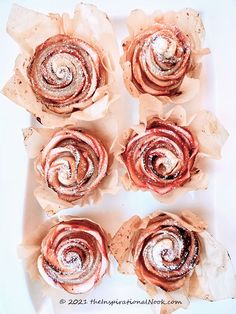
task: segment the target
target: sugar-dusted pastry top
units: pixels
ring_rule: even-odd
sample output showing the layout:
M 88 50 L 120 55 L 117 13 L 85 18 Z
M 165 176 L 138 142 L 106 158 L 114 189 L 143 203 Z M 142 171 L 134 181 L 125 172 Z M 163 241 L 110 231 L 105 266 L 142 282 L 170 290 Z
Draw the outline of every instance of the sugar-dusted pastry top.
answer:
M 58 287 L 63 289 L 70 293 L 76 294 L 79 293 L 84 293 L 92 289 L 96 283 L 98 283 L 106 272 L 109 264 L 107 254 L 106 241 L 104 231 L 95 223 L 87 219 L 74 219 L 61 222 L 50 229 L 48 233 L 43 240 L 41 246 L 41 254 L 38 259 L 38 270 L 45 281 L 50 285 L 54 287 Z
M 132 41 L 125 43 L 123 46 L 126 53 L 126 61 L 131 63 L 132 81 L 136 88 L 142 93 L 146 93 L 157 96 L 168 96 L 177 94 L 180 86 L 191 65 L 191 46 L 189 38 L 179 29 L 174 26 L 156 23 L 154 25 L 135 36 Z
M 106 71 L 101 61 L 101 54 L 98 49 L 83 40 L 65 35 L 59 34 L 48 39 L 36 48 L 30 64 L 28 68 L 28 76 L 33 90 L 38 99 L 51 111 L 55 113 L 62 114 L 70 113 L 74 110 L 76 110 L 90 106 L 93 102 L 92 97 L 98 88 L 106 84 Z
M 165 214 L 162 214 L 150 221 L 146 228 L 140 231 L 133 245 L 133 252 L 135 268 L 136 273 L 141 282 L 151 284 L 158 286 L 167 291 L 173 291 L 178 289 L 183 286 L 186 278 L 198 263 L 199 261 L 199 240 L 196 232 L 188 230 L 180 222 L 176 221 L 171 217 Z
M 42 150 L 36 162 L 36 170 L 44 180 L 49 187 L 55 191 L 60 199 L 70 202 L 77 200 L 93 191 L 99 184 L 106 175 L 108 164 L 108 154 L 102 142 L 84 130 L 82 130 L 77 127 L 68 126 L 56 132 Z
M 131 181 L 136 187 L 152 191 L 160 195 L 163 195 L 185 184 L 197 170 L 194 166 L 194 162 L 198 152 L 198 142 L 187 128 L 179 126 L 170 121 L 166 121 L 154 118 L 147 126 L 145 133 L 141 134 L 137 134 L 133 132 L 127 142 L 122 158 L 126 167 Z

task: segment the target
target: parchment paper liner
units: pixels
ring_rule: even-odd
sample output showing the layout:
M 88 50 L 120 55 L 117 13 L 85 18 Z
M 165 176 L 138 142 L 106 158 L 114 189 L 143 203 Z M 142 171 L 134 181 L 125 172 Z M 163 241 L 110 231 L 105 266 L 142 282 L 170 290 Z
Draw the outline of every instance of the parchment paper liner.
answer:
M 63 209 L 78 205 L 83 206 L 87 204 L 96 203 L 100 201 L 104 194 L 115 194 L 119 191 L 118 182 L 118 172 L 115 165 L 116 162 L 113 155 L 113 144 L 117 134 L 117 124 L 115 119 L 110 116 L 107 116 L 99 120 L 89 122 L 83 121 L 72 126 L 87 130 L 92 135 L 101 140 L 109 155 L 109 162 L 107 174 L 99 184 L 95 190 L 76 201 L 70 202 L 61 200 L 54 191 L 47 186 L 42 178 L 37 174 L 38 187 L 35 189 L 34 194 L 41 207 L 45 210 L 48 215 L 52 215 Z M 24 140 L 25 145 L 29 158 L 35 159 L 35 163 L 41 150 L 48 142 L 51 137 L 59 128 L 52 129 L 31 127 L 23 130 Z
M 200 171 L 192 176 L 190 181 L 168 193 L 166 195 L 162 195 L 152 192 L 153 196 L 163 203 L 173 203 L 176 198 L 186 193 L 184 192 L 202 189 L 206 189 L 208 184 L 208 178 L 205 170 L 204 159 L 208 158 L 219 159 L 221 158 L 221 150 L 223 145 L 228 137 L 228 133 L 213 113 L 203 109 L 189 118 L 183 106 L 177 105 L 169 111 L 163 108 L 161 101 L 155 97 L 147 94 L 144 94 L 139 97 L 140 105 L 139 112 L 140 120 L 140 124 L 132 127 L 122 134 L 116 146 L 116 159 L 122 164 L 125 169 L 125 174 L 120 178 L 126 190 L 132 190 L 136 191 L 140 189 L 134 185 L 129 176 L 122 158 L 122 154 L 125 150 L 126 145 L 130 137 L 133 133 L 144 134 L 148 121 L 155 117 L 158 117 L 163 120 L 168 120 L 178 124 L 180 126 L 187 126 L 187 127 L 197 139 L 199 144 L 199 152 L 194 164 Z
M 135 236 L 140 229 L 145 229 L 151 219 L 165 213 L 180 223 L 189 230 L 197 232 L 200 240 L 201 249 L 200 250 L 200 262 L 195 268 L 190 277 L 186 278 L 185 286 L 173 292 L 167 292 L 158 287 L 153 286 L 149 284 L 145 285 L 138 281 L 139 285 L 141 285 L 152 298 L 162 299 L 167 302 L 172 300 L 181 301 L 183 304 L 176 304 L 156 305 L 152 308 L 154 313 L 166 314 L 171 313 L 181 307 L 186 309 L 189 304 L 189 297 L 194 297 L 206 300 L 214 301 L 229 298 L 236 298 L 236 278 L 230 258 L 226 249 L 220 244 L 206 231 L 207 225 L 201 218 L 189 211 L 183 211 L 180 216 L 167 212 L 161 212 L 157 211 L 142 219 L 137 215 L 132 217 L 121 226 L 109 244 L 110 251 L 118 262 L 118 270 L 124 274 L 135 274 L 133 260 L 131 252 Z
M 2 91 L 4 95 L 33 114 L 43 125 L 50 127 L 62 126 L 75 123 L 79 120 L 91 121 L 102 118 L 107 112 L 110 104 L 118 99 L 117 88 L 115 82 L 115 65 L 118 59 L 118 52 L 113 29 L 111 24 L 107 16 L 93 5 L 80 3 L 76 6 L 73 18 L 71 19 L 67 13 L 61 15 L 57 14 L 50 14 L 46 15 L 17 5 L 13 5 L 7 24 L 7 30 L 10 35 L 19 45 L 22 52 L 17 58 L 15 64 L 14 74 L 4 87 Z M 30 85 L 26 71 L 28 65 L 36 47 L 50 37 L 58 34 L 65 34 L 83 39 L 87 42 L 95 44 L 100 50 L 104 56 L 102 61 L 108 73 L 108 84 L 97 89 L 92 98 L 93 104 L 85 109 L 77 111 L 65 116 L 52 113 L 45 108 L 40 101 L 38 101 Z
M 42 223 L 35 231 L 27 236 L 18 247 L 18 254 L 19 258 L 23 260 L 24 267 L 28 274 L 31 280 L 35 281 L 35 280 L 39 281 L 41 285 L 43 290 L 43 294 L 46 296 L 50 295 L 51 289 L 56 289 L 63 290 L 57 286 L 51 287 L 42 277 L 39 272 L 37 265 L 37 260 L 41 252 L 41 245 L 42 241 L 49 231 L 50 227 L 51 228 L 60 222 L 65 221 L 69 221 L 73 219 L 84 219 L 91 220 L 84 217 L 73 216 L 69 215 L 62 215 L 60 216 L 55 216 Z M 111 239 L 111 235 L 108 233 L 97 223 L 101 227 L 104 232 L 105 237 L 108 244 Z M 93 290 L 97 285 L 98 285 L 100 281 L 94 286 Z M 109 273 L 109 269 L 108 267 L 107 273 Z M 64 293 L 68 293 L 65 290 Z
M 166 12 L 157 11 L 148 17 L 142 10 L 133 10 L 130 14 L 127 20 L 127 24 L 129 35 L 122 43 L 127 43 L 132 41 L 134 37 L 142 31 L 149 28 L 151 26 L 156 23 L 166 24 L 175 26 L 190 38 L 192 51 L 192 65 L 184 79 L 179 90 L 180 95 L 170 96 L 158 96 L 162 103 L 170 103 L 179 104 L 184 103 L 192 99 L 198 92 L 200 88 L 200 82 L 201 66 L 200 60 L 202 56 L 210 53 L 209 48 L 202 48 L 202 44 L 205 36 L 205 30 L 199 13 L 190 8 L 189 8 L 176 12 L 172 11 Z M 124 72 L 123 73 L 124 80 L 127 90 L 135 97 L 139 97 L 141 93 L 132 82 L 131 65 L 129 61 L 126 61 L 126 53 L 125 50 L 120 62 Z

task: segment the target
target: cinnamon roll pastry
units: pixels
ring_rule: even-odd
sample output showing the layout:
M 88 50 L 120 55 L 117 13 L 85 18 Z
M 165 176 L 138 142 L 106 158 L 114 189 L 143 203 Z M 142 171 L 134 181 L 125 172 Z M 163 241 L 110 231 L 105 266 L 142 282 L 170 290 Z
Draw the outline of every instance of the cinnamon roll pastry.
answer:
M 68 126 L 55 132 L 48 142 L 43 148 L 36 162 L 36 170 L 43 179 L 49 188 L 56 192 L 59 198 L 68 202 L 73 202 L 89 194 L 97 188 L 106 175 L 109 161 L 106 149 L 101 141 L 90 134 L 86 131 L 72 126 Z
M 146 16 L 143 11 L 139 10 L 132 11 L 127 21 L 129 32 L 129 37 L 124 40 L 123 45 L 124 54 L 121 59 L 125 84 L 130 93 L 136 98 L 141 94 L 149 94 L 159 98 L 164 102 L 185 102 L 195 95 L 190 89 L 196 89 L 197 93 L 199 86 L 200 65 L 199 61 L 200 57 L 209 51 L 201 48 L 201 43 L 204 36 L 204 28 L 200 17 L 198 13 L 191 9 L 186 9 L 179 12 L 168 12 L 164 14 L 160 13 L 150 16 Z
M 107 253 L 107 246 L 105 233 L 99 225 L 87 219 L 73 219 L 68 221 L 63 221 L 52 227 L 44 238 L 41 244 L 41 254 L 38 258 L 37 265 L 40 274 L 49 285 L 63 289 L 72 294 L 76 294 L 88 292 L 90 290 L 100 281 L 108 269 L 109 263 Z
M 192 134 L 187 128 L 179 126 L 170 121 L 164 121 L 158 118 L 150 121 L 144 134 L 139 134 L 133 132 L 128 140 L 124 151 L 122 155 L 122 159 L 126 167 L 130 179 L 135 186 L 142 189 L 152 191 L 160 195 L 164 195 L 181 186 L 191 179 L 191 176 L 196 173 L 197 170 L 194 165 L 195 159 L 199 150 L 199 146 L 197 141 Z
M 107 75 L 106 70 L 102 62 L 102 54 L 99 50 L 83 40 L 65 35 L 59 34 L 48 39 L 36 48 L 27 72 L 31 85 L 33 91 L 39 100 L 52 112 L 60 114 L 68 114 L 75 110 L 80 110 L 93 104 L 92 97 L 98 88 L 104 86 L 107 82 Z
M 7 30 L 11 37 L 19 44 L 21 51 L 16 60 L 13 75 L 3 88 L 3 93 L 10 99 L 27 110 L 42 124 L 49 127 L 60 127 L 70 124 L 74 124 L 78 121 L 94 121 L 102 118 L 107 114 L 109 105 L 119 97 L 115 82 L 115 74 L 118 57 L 118 51 L 113 28 L 106 14 L 93 5 L 81 3 L 77 5 L 71 18 L 66 12 L 61 15 L 53 13 L 47 15 L 13 4 L 7 24 Z M 22 20 L 27 20 L 27 23 L 22 23 Z

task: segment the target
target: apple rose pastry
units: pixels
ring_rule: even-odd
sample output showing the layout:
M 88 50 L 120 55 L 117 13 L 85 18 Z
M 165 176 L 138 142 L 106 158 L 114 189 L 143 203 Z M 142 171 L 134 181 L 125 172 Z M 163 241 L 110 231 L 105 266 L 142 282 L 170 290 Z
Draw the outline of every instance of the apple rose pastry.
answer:
M 142 189 L 150 190 L 160 195 L 163 195 L 170 192 L 174 189 L 183 185 L 190 180 L 191 176 L 198 171 L 194 166 L 195 159 L 199 150 L 199 144 L 190 131 L 186 128 L 178 126 L 171 122 L 161 120 L 157 118 L 150 122 L 146 129 L 145 133 L 140 135 L 136 134 L 132 135 L 129 139 L 122 157 L 123 161 L 127 168 L 128 174 L 134 185 Z
M 137 239 L 137 241 L 133 250 L 135 266 L 135 271 L 140 281 L 144 283 L 155 284 L 153 285 L 158 286 L 167 291 L 172 291 L 182 287 L 186 278 L 196 266 L 199 260 L 199 241 L 196 233 L 188 230 L 172 218 L 165 214 L 159 216 L 155 221 L 146 227 L 146 229 L 141 231 Z
M 41 254 L 38 258 L 37 264 L 39 272 L 45 281 L 51 286 L 61 288 L 72 294 L 76 294 L 88 292 L 90 290 L 98 283 L 107 271 L 109 263 L 108 261 L 106 241 L 104 231 L 95 223 L 87 219 L 75 219 L 67 221 L 63 221 L 52 227 L 43 240 L 41 246 Z
M 198 60 L 200 56 L 208 51 L 201 49 L 201 40 L 204 34 L 204 28 L 198 13 L 190 9 L 186 9 L 178 13 L 168 12 L 165 14 L 158 14 L 151 17 L 146 16 L 142 11 L 138 10 L 133 11 L 128 19 L 129 36 L 123 43 L 124 54 L 120 61 L 124 71 L 124 77 L 125 83 L 130 93 L 136 97 L 146 93 L 158 97 L 163 101 L 185 102 L 191 98 L 198 90 L 198 82 L 200 66 Z M 197 89 L 193 93 L 192 89 Z
M 209 157 L 219 159 L 221 148 L 228 136 L 227 132 L 220 124 L 216 117 L 211 113 L 204 110 L 200 111 L 194 116 L 187 118 L 184 107 L 176 106 L 172 111 L 165 113 L 161 102 L 151 95 L 142 95 L 140 98 L 140 124 L 129 129 L 125 133 L 121 138 L 116 154 L 117 158 L 126 170 L 122 179 L 125 189 L 151 191 L 156 198 L 163 202 L 170 202 L 175 201 L 176 197 L 187 191 L 201 189 L 207 187 L 207 177 L 205 171 L 204 158 Z
M 163 299 L 165 301 L 155 313 L 170 313 L 180 307 L 186 308 L 189 302 L 188 297 L 191 296 L 204 299 L 212 300 L 217 300 L 225 298 L 230 298 L 236 294 L 236 281 L 234 271 L 227 251 L 206 231 L 207 225 L 201 218 L 189 211 L 185 211 L 178 215 L 167 212 L 155 212 L 143 219 L 138 216 L 133 216 L 121 226 L 109 244 L 110 249 L 118 263 L 120 272 L 124 274 L 136 274 L 140 284 L 148 293 L 153 298 Z M 180 302 L 170 302 L 174 300 L 182 301 Z M 217 255 L 217 262 L 215 259 Z
M 23 130 L 25 146 L 29 157 L 35 160 L 34 166 L 38 181 L 38 185 L 34 191 L 35 196 L 42 208 L 46 211 L 49 216 L 62 209 L 72 207 L 76 205 L 84 206 L 88 203 L 95 203 L 101 200 L 104 194 L 108 193 L 115 194 L 118 190 L 118 175 L 117 170 L 114 166 L 114 162 L 113 143 L 116 131 L 116 127 L 114 121 L 109 118 L 105 118 L 95 122 L 91 122 L 88 130 L 86 122 L 80 123 L 80 127 L 69 125 L 62 128 L 51 129 L 43 128 L 30 128 Z M 108 134 L 107 128 L 110 130 Z M 110 128 L 112 124 L 112 131 Z
M 146 93 L 158 96 L 168 96 L 176 94 L 190 66 L 190 61 L 191 49 L 190 42 L 187 36 L 182 33 L 178 28 L 157 23 L 151 28 L 136 36 L 127 48 L 127 60 L 131 63 L 132 81 L 136 88 L 142 93 Z
M 30 64 L 28 68 L 28 75 L 31 85 L 33 91 L 39 100 L 52 112 L 60 114 L 68 114 L 75 110 L 80 110 L 93 104 L 92 97 L 98 88 L 107 84 L 107 73 L 101 59 L 102 55 L 99 50 L 82 40 L 65 35 L 57 35 L 48 39 L 36 48 Z
M 18 57 L 15 64 L 15 72 L 13 76 L 3 88 L 3 93 L 9 98 L 30 112 L 45 126 L 56 127 L 75 123 L 79 120 L 91 121 L 99 119 L 105 116 L 111 103 L 117 99 L 117 93 L 115 83 L 115 66 L 118 53 L 114 32 L 111 24 L 105 13 L 98 10 L 95 6 L 87 4 L 78 4 L 75 9 L 74 15 L 71 19 L 68 14 L 53 14 L 45 15 L 16 5 L 12 8 L 7 25 L 7 31 L 20 45 L 22 52 Z M 27 20 L 27 23 L 22 23 L 22 20 Z
M 53 189 L 57 194 L 60 199 L 65 200 L 69 202 L 77 200 L 94 190 L 106 175 L 108 164 L 108 154 L 102 143 L 91 135 L 74 127 L 68 127 L 56 132 L 44 148 L 41 153 L 36 164 L 36 168 L 45 181 L 49 188 Z

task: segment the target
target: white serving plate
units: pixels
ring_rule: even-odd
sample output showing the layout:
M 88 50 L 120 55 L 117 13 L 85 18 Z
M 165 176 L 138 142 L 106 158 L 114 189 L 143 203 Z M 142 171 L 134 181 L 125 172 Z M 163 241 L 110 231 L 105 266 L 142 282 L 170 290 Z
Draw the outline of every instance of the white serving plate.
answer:
M 206 219 L 209 224 L 209 229 L 219 241 L 223 243 L 229 251 L 236 270 L 236 250 L 235 205 L 234 197 L 236 184 L 234 180 L 236 173 L 235 161 L 236 153 L 236 127 L 235 116 L 236 112 L 234 100 L 236 61 L 236 43 L 234 34 L 236 27 L 236 3 L 232 0 L 222 1 L 186 0 L 179 1 L 175 0 L 132 0 L 126 1 L 93 0 L 82 2 L 94 3 L 109 15 L 116 31 L 119 44 L 127 33 L 124 21 L 131 9 L 140 8 L 150 13 L 156 9 L 167 10 L 191 7 L 197 10 L 201 13 L 206 30 L 206 39 L 205 46 L 211 48 L 212 54 L 204 58 L 204 67 L 207 77 L 198 100 L 207 108 L 215 112 L 231 135 L 223 149 L 223 158 L 219 161 L 210 161 L 210 177 L 208 190 L 188 193 L 171 206 L 166 206 L 156 201 L 149 193 L 120 191 L 116 196 L 106 196 L 102 202 L 95 206 L 87 206 L 82 209 L 78 208 L 63 211 L 63 212 L 92 218 L 113 234 L 121 224 L 125 220 L 134 214 L 144 216 L 157 209 L 171 210 L 176 211 L 180 209 L 192 209 Z M 0 314 L 15 314 L 19 311 L 26 314 L 101 313 L 130 313 L 134 311 L 138 313 L 152 313 L 150 307 L 145 305 L 140 306 L 74 305 L 59 304 L 60 299 L 91 299 L 121 300 L 130 298 L 138 300 L 149 298 L 136 284 L 136 278 L 132 276 L 122 276 L 116 270 L 116 265 L 112 266 L 112 277 L 106 276 L 98 287 L 86 296 L 80 297 L 73 296 L 54 290 L 52 305 L 49 299 L 43 300 L 39 283 L 31 282 L 23 269 L 21 261 L 17 258 L 17 246 L 21 241 L 23 235 L 33 230 L 46 218 L 33 196 L 34 180 L 32 166 L 28 161 L 24 148 L 21 129 L 30 126 L 33 122 L 29 114 L 0 94 L 1 108 L 1 117 L 0 132 L 1 136 L 0 175 L 1 207 L 2 215 L 0 221 L 1 256 L 0 261 L 1 276 L 0 289 Z M 5 28 L 11 5 L 15 2 L 0 0 L 0 40 L 1 46 L 0 67 L 1 71 L 0 82 L 1 88 L 12 73 L 14 61 L 19 51 L 17 44 L 7 35 Z M 187 311 L 179 310 L 175 313 L 189 313 L 196 314 L 200 312 L 232 314 L 236 312 L 236 300 L 228 300 L 212 303 L 205 301 L 193 300 Z M 72 13 L 77 1 L 18 0 L 17 4 L 43 12 L 67 12 Z M 121 128 L 125 128 L 137 121 L 137 101 L 128 95 L 120 78 L 123 101 L 121 106 L 118 110 L 124 111 L 125 117 L 119 124 Z

